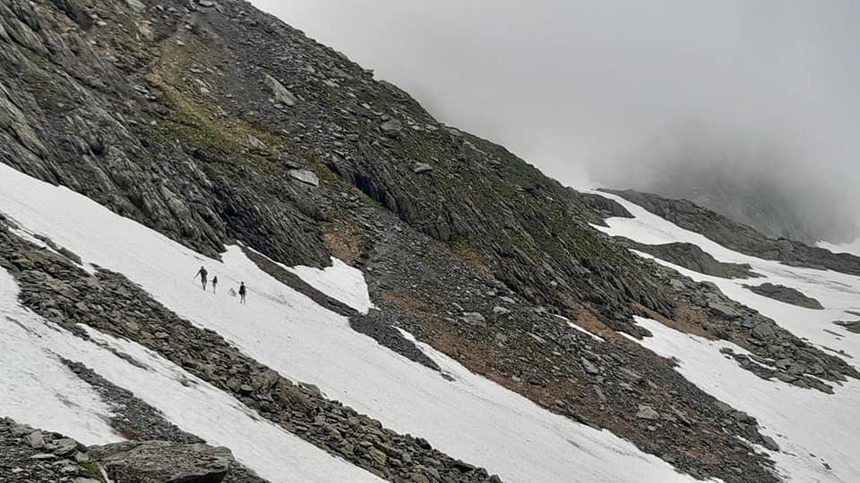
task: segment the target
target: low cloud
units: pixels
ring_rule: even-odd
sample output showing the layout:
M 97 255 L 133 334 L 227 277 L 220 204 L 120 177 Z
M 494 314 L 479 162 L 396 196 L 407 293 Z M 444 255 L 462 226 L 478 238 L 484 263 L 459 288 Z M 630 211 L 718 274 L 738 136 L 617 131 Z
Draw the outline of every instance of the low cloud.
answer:
M 575 186 L 597 181 L 621 185 L 635 182 L 642 166 L 649 165 L 660 175 L 680 161 L 692 167 L 729 164 L 741 178 L 757 173 L 795 191 L 795 196 L 838 203 L 832 210 L 857 206 L 860 168 L 857 134 L 860 122 L 860 54 L 860 3 L 849 0 L 821 2 L 792 0 L 751 2 L 740 0 L 693 2 L 682 0 L 591 0 L 587 1 L 439 0 L 430 3 L 411 0 L 292 0 L 253 0 L 254 4 L 337 49 L 412 93 L 440 119 L 498 141 L 561 181 Z M 686 145 L 697 157 L 685 157 L 672 149 Z

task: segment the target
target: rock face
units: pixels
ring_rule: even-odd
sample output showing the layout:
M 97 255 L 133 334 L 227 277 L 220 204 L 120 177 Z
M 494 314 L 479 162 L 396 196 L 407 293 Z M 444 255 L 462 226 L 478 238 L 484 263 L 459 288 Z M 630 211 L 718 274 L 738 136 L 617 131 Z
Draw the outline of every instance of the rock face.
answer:
M 102 446 L 87 447 L 74 440 L 58 434 L 40 430 L 0 417 L 0 481 L 11 483 L 101 483 L 105 481 L 116 483 L 218 483 L 225 481 L 232 483 L 260 483 L 264 481 L 252 475 L 233 470 L 240 466 L 234 459 L 230 450 L 199 443 L 195 444 L 185 444 L 162 441 L 130 441 Z
M 807 296 L 798 290 L 785 286 L 768 283 L 757 285 L 745 285 L 746 288 L 755 293 L 769 298 L 800 307 L 816 310 L 823 310 L 824 308 L 818 300 Z
M 91 447 L 89 451 L 92 458 L 104 467 L 108 476 L 118 483 L 150 483 L 154 482 L 175 483 L 220 483 L 225 477 L 234 461 L 231 451 L 227 448 L 210 446 L 202 444 L 182 445 L 156 441 L 148 442 L 127 442 Z
M 679 242 L 660 245 L 648 245 L 635 242 L 631 240 L 623 240 L 623 243 L 633 249 L 647 253 L 667 262 L 704 274 L 728 279 L 737 278 L 743 279 L 757 277 L 748 264 L 740 264 L 720 262 L 696 245 L 688 243 Z

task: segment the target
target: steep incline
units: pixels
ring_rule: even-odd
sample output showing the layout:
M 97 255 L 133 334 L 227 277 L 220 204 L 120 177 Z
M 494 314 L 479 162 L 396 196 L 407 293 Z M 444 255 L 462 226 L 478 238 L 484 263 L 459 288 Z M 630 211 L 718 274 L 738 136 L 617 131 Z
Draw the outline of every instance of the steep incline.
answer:
M 272 481 L 373 481 L 370 474 L 345 466 L 344 459 L 392 482 L 418 475 L 414 481 L 498 481 L 480 469 L 431 449 L 430 445 L 499 473 L 507 481 L 568 481 L 572 474 L 589 481 L 637 481 L 644 476 L 655 481 L 692 481 L 655 456 L 645 455 L 629 442 L 551 413 L 513 392 L 468 371 L 461 364 L 422 344 L 421 349 L 444 371 L 444 375 L 406 359 L 350 329 L 347 320 L 265 274 L 235 246 L 218 262 L 196 253 L 71 191 L 50 186 L 0 165 L 0 211 L 8 217 L 0 229 L 0 291 L 6 298 L 0 311 L 1 344 L 25 345 L 35 351 L 39 364 L 61 366 L 54 354 L 83 363 L 154 407 L 183 430 L 232 449 L 239 460 Z M 45 411 L 36 415 L 26 400 L 5 392 L 0 395 L 0 403 L 20 421 L 27 417 L 54 424 L 52 409 L 63 408 L 64 395 L 46 390 L 41 401 Z M 345 300 L 363 299 L 360 273 L 341 267 L 323 277 L 304 268 L 295 269 L 313 283 L 328 276 L 331 295 L 346 294 Z M 223 284 L 219 295 L 204 291 L 186 274 L 202 263 L 219 276 Z M 109 419 L 111 410 L 80 395 L 76 400 L 88 422 Z M 92 444 L 113 436 L 101 425 L 88 431 L 67 422 L 63 430 Z M 249 304 L 241 305 L 225 291 L 242 280 L 250 287 Z M 0 366 L 1 371 L 44 374 L 25 359 Z M 69 256 L 26 242 L 25 238 L 48 237 Z M 735 462 L 756 473 L 752 458 Z M 315 391 L 301 387 L 298 382 L 317 384 Z M 16 298 L 39 315 L 16 306 Z M 63 373 L 67 386 L 76 377 Z M 94 266 L 102 267 L 94 275 L 86 272 Z M 77 414 L 66 407 L 63 414 Z
M 589 307 L 617 325 L 629 319 L 635 302 L 669 316 L 672 303 L 646 275 L 627 276 L 642 270 L 637 261 L 586 225 L 592 216 L 575 194 L 500 147 L 438 123 L 408 95 L 290 27 L 238 0 L 215 3 L 173 0 L 134 2 L 135 8 L 121 0 L 56 0 L 33 4 L 25 0 L 11 0 L 0 6 L 0 160 L 25 172 L 74 189 L 185 244 L 214 256 L 230 239 L 241 239 L 265 255 L 290 263 L 326 264 L 331 250 L 339 245 L 355 256 L 371 238 L 353 208 L 377 202 L 420 231 L 447 244 L 532 301 L 568 308 Z
M 19 303 L 80 336 L 79 322 L 104 333 L 91 336 L 107 347 L 157 352 L 156 364 L 176 382 L 199 379 L 196 386 L 239 401 L 270 422 L 263 425 L 281 445 L 296 444 L 290 434 L 389 480 L 416 472 L 436 482 L 451 474 L 466 482 L 490 477 L 476 463 L 513 480 L 565 481 L 573 467 L 598 479 L 636 478 L 649 474 L 680 478 L 655 455 L 691 477 L 772 481 L 769 457 L 749 445 L 767 443 L 754 417 L 726 418 L 725 405 L 677 373 L 671 361 L 626 338 L 650 333 L 633 316 L 649 316 L 673 327 L 692 326 L 714 338 L 738 339 L 756 355 L 786 354 L 800 363 L 758 374 L 822 391 L 857 375 L 854 367 L 805 343 L 761 314 L 729 300 L 715 287 L 677 280 L 595 228 L 605 216 L 630 214 L 617 203 L 562 187 L 501 147 L 439 123 L 405 93 L 283 23 L 238 0 L 8 0 L 0 3 L 0 160 L 6 212 L 31 231 L 58 238 L 84 260 L 13 228 L 1 262 L 21 286 Z M 182 283 L 201 262 L 227 272 L 229 282 L 249 281 L 261 303 L 252 310 L 224 309 L 188 295 Z M 162 238 L 92 206 L 65 194 L 30 197 L 45 187 L 18 172 L 68 188 L 169 238 Z M 342 401 L 400 431 L 380 430 L 372 420 L 340 407 Z M 432 439 L 447 456 L 402 432 Z M 477 404 L 460 413 L 451 401 Z M 324 395 L 288 379 L 318 385 Z M 122 374 L 134 373 L 134 364 L 121 363 Z M 775 336 L 752 348 L 768 329 Z M 92 309 L 106 304 L 118 317 Z M 119 274 L 96 271 L 91 261 Z M 108 289 L 87 291 L 93 282 Z

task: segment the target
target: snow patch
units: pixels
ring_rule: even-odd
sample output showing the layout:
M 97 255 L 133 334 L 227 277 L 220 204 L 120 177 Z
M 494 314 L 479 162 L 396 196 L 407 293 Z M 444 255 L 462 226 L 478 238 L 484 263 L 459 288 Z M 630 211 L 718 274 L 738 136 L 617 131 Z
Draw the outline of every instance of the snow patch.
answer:
M 834 387 L 835 395 L 828 395 L 815 390 L 803 389 L 780 382 L 766 381 L 739 367 L 734 360 L 718 351 L 727 346 L 740 354 L 747 351 L 725 341 L 709 341 L 679 332 L 648 319 L 638 319 L 638 323 L 654 335 L 641 341 L 627 337 L 662 355 L 680 360 L 679 372 L 709 394 L 757 418 L 766 433 L 778 441 L 782 451 L 772 455 L 781 471 L 794 481 L 860 482 L 860 462 L 854 456 L 854 449 L 860 445 L 860 421 L 856 416 L 856 408 L 860 407 L 860 381 L 852 380 Z M 845 312 L 860 306 L 860 278 L 836 272 L 786 266 L 778 262 L 751 257 L 728 249 L 698 234 L 683 229 L 620 197 L 600 192 L 595 193 L 621 203 L 635 218 L 609 218 L 606 227 L 594 227 L 610 235 L 625 237 L 646 244 L 686 242 L 696 245 L 722 262 L 747 263 L 763 277 L 753 283 L 769 282 L 794 288 L 822 303 L 825 309 L 812 311 L 755 294 L 744 286 L 749 280 L 725 279 L 701 274 L 636 251 L 637 255 L 651 259 L 697 281 L 710 281 L 730 298 L 760 312 L 797 336 L 832 354 L 840 355 L 848 363 L 860 368 L 860 336 L 852 334 L 833 324 L 834 320 L 856 320 Z
M 72 436 L 86 445 L 103 443 L 122 439 L 108 424 L 111 414 L 110 408 L 93 388 L 79 378 L 61 361 L 57 351 L 75 342 L 75 337 L 61 329 L 44 321 L 37 315 L 17 304 L 19 289 L 12 276 L 0 266 L 0 380 L 4 386 L 0 393 L 0 411 L 3 416 L 10 417 L 20 423 Z
M 367 314 L 374 306 L 371 302 L 367 286 L 362 271 L 348 265 L 335 257 L 331 257 L 332 266 L 320 269 L 306 266 L 282 267 L 298 276 L 304 281 L 316 289 L 358 311 L 363 314 Z
M 0 407 L 4 415 L 39 428 L 60 432 L 88 445 L 115 442 L 123 439 L 109 425 L 111 410 L 94 389 L 65 367 L 59 357 L 83 363 L 116 385 L 131 391 L 134 395 L 162 412 L 166 418 L 183 430 L 201 437 L 210 444 L 230 447 L 237 459 L 270 481 L 357 481 L 378 482 L 378 478 L 342 460 L 336 458 L 280 428 L 263 420 L 237 400 L 136 343 L 114 338 L 89 327 L 82 326 L 93 342 L 83 340 L 18 305 L 16 284 L 9 273 L 0 268 L 0 377 L 5 387 L 0 393 Z M 115 355 L 110 349 L 127 354 L 147 368 L 138 367 Z

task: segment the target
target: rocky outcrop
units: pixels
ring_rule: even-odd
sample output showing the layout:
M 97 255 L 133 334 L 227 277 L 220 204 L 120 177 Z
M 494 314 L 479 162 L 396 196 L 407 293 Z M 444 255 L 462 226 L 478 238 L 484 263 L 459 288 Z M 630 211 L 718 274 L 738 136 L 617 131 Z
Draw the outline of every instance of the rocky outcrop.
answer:
M 744 254 L 768 260 L 779 261 L 787 265 L 817 269 L 827 269 L 852 275 L 860 275 L 860 257 L 845 253 L 834 253 L 827 250 L 785 238 L 770 238 L 745 225 L 740 224 L 714 212 L 701 207 L 687 200 L 666 199 L 653 194 L 641 193 L 633 191 L 606 190 L 644 208 L 650 212 L 678 225 L 682 228 L 701 234 L 721 245 Z
M 735 278 L 742 279 L 758 277 L 749 264 L 738 264 L 719 261 L 696 245 L 689 243 L 678 242 L 659 245 L 648 245 L 625 239 L 621 243 L 632 249 L 640 251 L 681 267 L 707 275 L 723 278 L 731 279 Z
M 181 444 L 162 441 L 129 441 L 102 446 L 86 446 L 60 434 L 37 429 L 0 417 L 0 480 L 11 483 L 55 483 L 59 482 L 82 483 L 220 483 L 224 481 L 235 483 L 253 483 L 264 482 L 258 478 L 227 477 L 235 466 L 239 466 L 228 449 L 215 447 L 200 443 L 194 444 Z
M 103 480 L 99 470 L 92 462 L 85 446 L 60 434 L 41 430 L 4 418 L 0 418 L 0 481 L 12 483 L 54 483 L 64 481 L 79 483 L 99 483 Z
M 119 483 L 151 483 L 155 482 L 174 483 L 219 483 L 223 481 L 234 462 L 231 451 L 223 447 L 214 447 L 203 444 L 189 444 L 183 445 L 158 441 L 130 441 L 100 446 L 89 447 L 90 457 L 102 467 L 110 480 Z
M 814 310 L 823 310 L 824 308 L 818 300 L 807 296 L 798 290 L 790 287 L 768 283 L 757 285 L 744 285 L 744 287 L 757 294 L 766 297 L 782 302 L 793 305 Z
M 661 267 L 662 274 L 676 289 L 683 301 L 684 313 L 682 330 L 687 330 L 693 325 L 707 337 L 732 341 L 749 351 L 750 355 L 739 354 L 732 351 L 725 352 L 737 360 L 742 367 L 766 379 L 775 379 L 804 388 L 813 388 L 830 394 L 834 391 L 829 383 L 840 383 L 850 378 L 860 379 L 860 372 L 840 358 L 826 353 L 813 346 L 784 329 L 772 320 L 749 308 L 726 297 L 715 284 L 708 282 L 696 282 L 670 269 Z
M 860 334 L 860 320 L 855 321 L 834 321 L 833 323 L 839 326 L 844 328 L 850 332 L 856 333 Z

